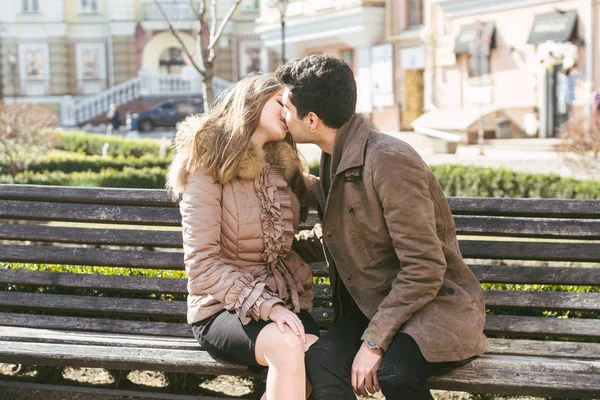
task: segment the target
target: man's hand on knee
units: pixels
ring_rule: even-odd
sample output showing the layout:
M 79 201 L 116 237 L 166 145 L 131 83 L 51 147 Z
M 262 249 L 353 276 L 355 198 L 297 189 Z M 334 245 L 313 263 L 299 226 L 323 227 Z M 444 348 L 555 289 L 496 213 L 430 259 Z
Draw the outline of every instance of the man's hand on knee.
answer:
M 368 396 L 380 390 L 379 384 L 377 380 L 377 371 L 382 360 L 383 352 L 380 348 L 370 349 L 364 342 L 355 357 L 352 367 L 351 378 L 352 387 L 357 395 Z

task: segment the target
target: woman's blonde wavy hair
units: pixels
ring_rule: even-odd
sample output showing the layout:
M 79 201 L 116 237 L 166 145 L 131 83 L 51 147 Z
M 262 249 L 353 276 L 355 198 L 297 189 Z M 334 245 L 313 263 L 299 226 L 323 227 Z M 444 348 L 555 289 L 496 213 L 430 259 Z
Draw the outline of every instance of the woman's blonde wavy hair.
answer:
M 234 84 L 219 98 L 214 102 L 211 110 L 206 114 L 188 117 L 183 123 L 175 138 L 175 156 L 167 176 L 166 187 L 175 202 L 184 189 L 187 176 L 201 168 L 222 184 L 234 179 L 244 159 L 244 153 L 250 144 L 250 138 L 257 129 L 263 108 L 269 99 L 283 87 L 273 74 L 246 77 Z M 307 194 L 301 171 L 288 183 L 305 207 Z M 295 144 L 288 133 L 286 140 L 297 152 Z

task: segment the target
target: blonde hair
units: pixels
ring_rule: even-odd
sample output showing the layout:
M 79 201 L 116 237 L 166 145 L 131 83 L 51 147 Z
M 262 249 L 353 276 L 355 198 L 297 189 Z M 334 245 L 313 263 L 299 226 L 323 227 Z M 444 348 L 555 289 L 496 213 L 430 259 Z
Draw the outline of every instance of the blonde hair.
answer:
M 247 77 L 234 84 L 222 97 L 216 100 L 211 110 L 206 114 L 189 117 L 184 121 L 175 138 L 175 157 L 168 172 L 166 186 L 175 202 L 184 190 L 187 176 L 201 168 L 222 184 L 234 179 L 244 159 L 244 153 L 250 144 L 250 139 L 258 126 L 264 105 L 279 90 L 283 88 L 274 75 L 273 74 Z M 302 177 L 302 171 L 300 171 L 288 183 L 304 204 L 307 193 Z M 297 155 L 297 150 L 289 133 L 285 140 Z

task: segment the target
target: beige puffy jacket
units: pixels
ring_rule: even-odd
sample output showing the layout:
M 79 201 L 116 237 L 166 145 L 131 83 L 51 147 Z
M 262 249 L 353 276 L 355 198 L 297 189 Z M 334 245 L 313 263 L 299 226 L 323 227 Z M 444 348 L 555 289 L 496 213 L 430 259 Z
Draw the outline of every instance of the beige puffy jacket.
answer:
M 272 306 L 279 303 L 296 312 L 312 309 L 313 291 L 313 281 L 310 268 L 291 248 L 295 230 L 299 224 L 300 204 L 286 182 L 301 166 L 296 154 L 286 142 L 281 142 L 259 150 L 249 147 L 237 177 L 223 185 L 201 170 L 185 175 L 185 179 L 180 207 L 182 218 L 185 268 L 188 275 L 188 324 L 208 318 L 224 308 L 235 311 L 244 325 L 252 320 L 267 320 Z

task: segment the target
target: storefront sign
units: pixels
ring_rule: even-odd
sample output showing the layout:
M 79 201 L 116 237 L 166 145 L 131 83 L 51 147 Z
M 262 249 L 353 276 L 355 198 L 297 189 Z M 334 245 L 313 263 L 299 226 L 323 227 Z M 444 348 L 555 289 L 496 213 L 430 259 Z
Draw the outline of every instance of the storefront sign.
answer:
M 469 51 L 469 43 L 474 42 L 477 38 L 478 28 L 478 24 L 473 24 L 471 25 L 466 25 L 462 26 L 461 30 L 456 40 L 454 51 L 455 54 L 459 54 L 464 53 Z M 495 22 L 485 22 L 484 25 L 485 34 L 489 38 L 490 44 L 490 49 L 495 47 Z
M 558 41 L 556 42 L 572 41 L 576 34 L 577 12 L 573 10 L 571 11 L 560 12 L 545 14 L 540 14 L 536 15 L 527 43 L 530 44 L 536 44 L 548 41 Z

